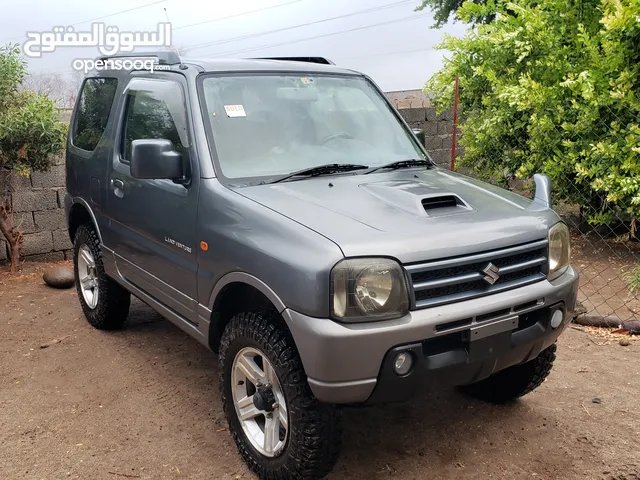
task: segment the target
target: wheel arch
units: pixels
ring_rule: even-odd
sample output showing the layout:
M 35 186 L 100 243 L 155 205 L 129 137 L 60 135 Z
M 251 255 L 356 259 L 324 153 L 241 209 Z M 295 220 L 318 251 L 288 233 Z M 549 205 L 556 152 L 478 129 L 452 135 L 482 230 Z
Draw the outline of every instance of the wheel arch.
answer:
M 81 224 L 92 223 L 96 231 L 100 243 L 102 243 L 102 236 L 95 216 L 91 208 L 86 201 L 80 198 L 74 198 L 70 207 L 67 221 L 68 223 L 68 231 L 71 242 L 73 243 L 77 229 Z
M 285 310 L 286 306 L 280 297 L 263 281 L 256 277 L 245 272 L 231 272 L 222 277 L 216 284 L 211 294 L 208 307 L 211 311 L 211 323 L 209 328 L 208 339 L 209 346 L 214 352 L 218 352 L 221 337 L 225 327 L 236 314 L 245 311 L 264 309 L 272 309 L 280 314 Z

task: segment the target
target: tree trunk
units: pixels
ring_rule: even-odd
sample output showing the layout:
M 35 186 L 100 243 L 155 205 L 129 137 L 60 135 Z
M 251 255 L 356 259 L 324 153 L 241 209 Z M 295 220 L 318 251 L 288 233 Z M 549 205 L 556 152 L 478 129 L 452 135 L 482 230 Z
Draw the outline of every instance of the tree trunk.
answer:
M 13 222 L 12 200 L 10 188 L 11 182 L 9 182 L 7 177 L 3 178 L 0 175 L 0 231 L 8 242 L 10 249 L 10 257 L 11 261 L 10 268 L 10 272 L 14 273 L 18 266 L 20 255 L 20 250 L 23 240 L 22 234 L 17 229 Z

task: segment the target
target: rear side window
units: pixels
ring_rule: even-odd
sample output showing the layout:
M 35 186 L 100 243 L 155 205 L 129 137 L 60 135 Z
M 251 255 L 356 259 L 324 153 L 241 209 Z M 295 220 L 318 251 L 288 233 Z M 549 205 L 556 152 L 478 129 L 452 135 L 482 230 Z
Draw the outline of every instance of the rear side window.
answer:
M 84 150 L 90 151 L 94 150 L 105 131 L 118 83 L 118 80 L 114 78 L 90 78 L 85 81 L 78 104 L 76 108 L 75 119 L 72 132 L 72 141 L 73 145 Z

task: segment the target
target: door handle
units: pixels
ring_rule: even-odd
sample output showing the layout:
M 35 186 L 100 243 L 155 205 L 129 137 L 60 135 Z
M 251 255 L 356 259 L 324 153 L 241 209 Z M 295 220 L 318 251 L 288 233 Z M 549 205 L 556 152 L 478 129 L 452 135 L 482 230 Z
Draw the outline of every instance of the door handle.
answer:
M 122 180 L 118 179 L 111 179 L 111 185 L 115 195 L 119 198 L 122 198 L 124 195 L 124 183 Z

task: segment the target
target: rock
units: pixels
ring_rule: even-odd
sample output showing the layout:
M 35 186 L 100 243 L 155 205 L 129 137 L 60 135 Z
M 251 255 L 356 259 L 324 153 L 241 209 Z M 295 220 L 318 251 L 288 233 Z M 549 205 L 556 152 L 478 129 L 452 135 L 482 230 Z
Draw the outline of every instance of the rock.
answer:
M 597 397 L 596 397 L 592 399 L 592 403 L 597 404 L 601 404 L 601 399 Z
M 623 338 L 619 340 L 619 345 L 624 346 L 628 346 L 630 345 L 630 341 L 628 339 L 624 338 Z
M 604 328 L 619 328 L 622 322 L 619 317 L 615 316 L 610 316 L 588 315 L 580 315 L 573 320 L 574 323 L 585 326 Z
M 75 279 L 73 269 L 66 267 L 57 266 L 59 267 L 53 267 L 46 270 L 43 275 L 43 279 L 46 284 L 51 287 L 63 289 L 70 288 L 75 285 Z
M 635 320 L 624 321 L 621 326 L 631 334 L 634 335 L 640 335 L 640 321 L 633 319 Z

